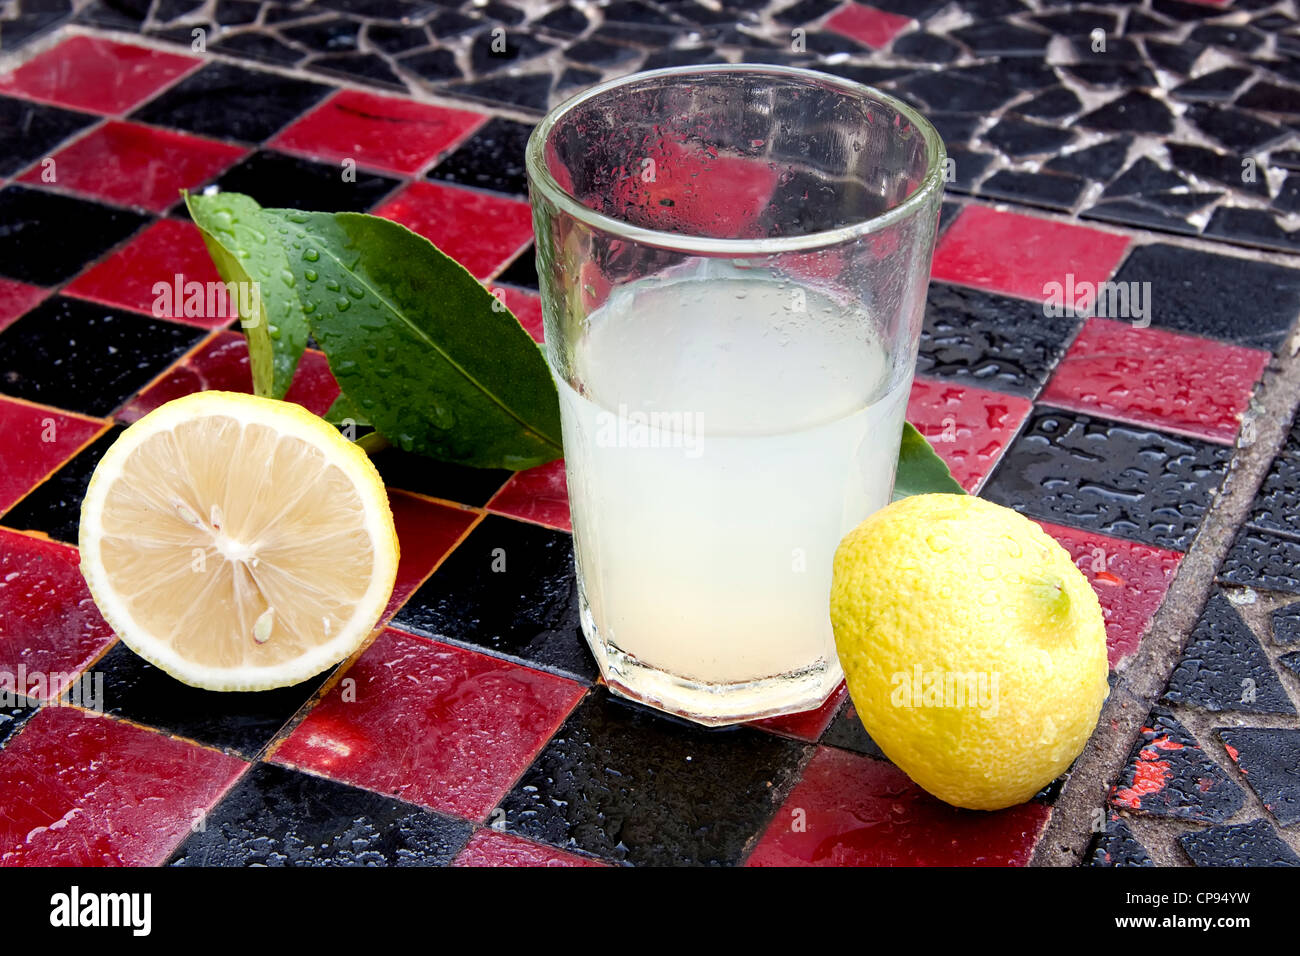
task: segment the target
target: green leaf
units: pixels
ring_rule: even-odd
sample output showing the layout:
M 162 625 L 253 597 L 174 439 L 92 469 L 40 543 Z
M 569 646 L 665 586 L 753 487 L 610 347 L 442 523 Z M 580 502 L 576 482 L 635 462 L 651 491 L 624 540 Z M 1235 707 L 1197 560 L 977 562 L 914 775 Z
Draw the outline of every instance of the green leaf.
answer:
M 247 338 L 255 393 L 260 396 L 282 398 L 288 389 L 310 333 L 283 246 L 271 237 L 256 200 L 238 193 L 216 193 L 209 195 L 184 194 L 187 208 L 201 231 L 210 255 L 224 282 L 251 283 L 259 289 L 257 314 L 241 316 L 241 325 Z
M 341 392 L 322 417 L 331 424 L 340 425 L 350 422 L 358 426 L 369 426 L 373 424 L 366 416 L 359 412 L 348 397 Z
M 311 330 L 343 392 L 393 445 L 407 451 L 472 466 L 523 469 L 558 458 L 562 453 L 557 393 L 542 351 L 503 304 L 459 264 L 422 237 L 389 220 L 356 213 L 306 213 L 290 209 L 267 209 L 261 214 L 272 232 L 281 236 Z
M 893 495 L 894 500 L 913 495 L 932 493 L 944 493 L 965 494 L 965 490 L 952 476 L 946 464 L 934 451 L 931 445 L 911 423 L 904 423 Z

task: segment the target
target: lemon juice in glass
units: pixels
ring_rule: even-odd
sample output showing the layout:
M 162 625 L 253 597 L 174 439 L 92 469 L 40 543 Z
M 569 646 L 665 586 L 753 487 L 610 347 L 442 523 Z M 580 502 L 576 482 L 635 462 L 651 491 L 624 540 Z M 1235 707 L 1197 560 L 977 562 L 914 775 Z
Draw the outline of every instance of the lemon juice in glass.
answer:
M 559 388 L 583 630 L 608 685 L 622 695 L 705 724 L 723 724 L 809 709 L 821 704 L 841 680 L 828 613 L 832 555 L 842 535 L 889 500 L 916 352 L 942 186 L 943 146 L 932 126 L 903 103 L 854 83 L 810 71 L 742 65 L 663 70 L 634 75 L 592 89 L 554 110 L 534 131 L 527 152 L 549 360 Z

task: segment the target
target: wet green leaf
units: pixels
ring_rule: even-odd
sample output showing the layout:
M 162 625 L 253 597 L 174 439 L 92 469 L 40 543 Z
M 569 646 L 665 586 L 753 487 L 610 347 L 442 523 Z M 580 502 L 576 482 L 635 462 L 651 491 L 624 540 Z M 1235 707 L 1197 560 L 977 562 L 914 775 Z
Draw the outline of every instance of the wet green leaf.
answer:
M 945 493 L 966 494 L 965 490 L 952 476 L 946 464 L 935 452 L 925 437 L 911 423 L 904 423 L 893 495 L 893 501 L 912 495 L 931 493 Z

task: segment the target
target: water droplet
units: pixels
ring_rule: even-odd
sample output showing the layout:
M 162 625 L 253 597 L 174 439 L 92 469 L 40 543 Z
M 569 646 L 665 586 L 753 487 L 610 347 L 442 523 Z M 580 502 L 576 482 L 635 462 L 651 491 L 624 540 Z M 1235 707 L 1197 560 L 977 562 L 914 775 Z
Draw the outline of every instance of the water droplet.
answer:
M 347 288 L 348 294 L 354 298 L 360 300 L 365 296 L 364 289 L 350 285 Z
M 348 298 L 341 298 L 336 301 L 336 307 L 339 312 L 345 312 L 350 308 L 351 302 Z
M 313 270 L 306 270 L 304 273 L 306 279 L 310 282 L 315 282 L 318 278 L 318 273 Z
M 309 248 L 303 251 L 303 260 L 314 262 L 319 260 L 319 252 L 313 248 Z

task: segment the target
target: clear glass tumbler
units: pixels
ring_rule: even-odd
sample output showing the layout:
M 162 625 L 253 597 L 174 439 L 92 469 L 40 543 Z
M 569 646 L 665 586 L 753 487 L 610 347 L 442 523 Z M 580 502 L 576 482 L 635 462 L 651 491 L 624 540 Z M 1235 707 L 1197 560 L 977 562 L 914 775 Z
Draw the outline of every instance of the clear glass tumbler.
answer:
M 548 357 L 559 389 L 583 628 L 607 684 L 624 696 L 704 724 L 724 724 L 815 708 L 841 680 L 828 611 L 833 552 L 844 533 L 890 500 L 902 426 L 914 368 L 942 190 L 944 147 L 933 126 L 906 104 L 864 86 L 812 71 L 737 64 L 661 70 L 628 76 L 590 89 L 553 110 L 534 131 L 526 149 Z

